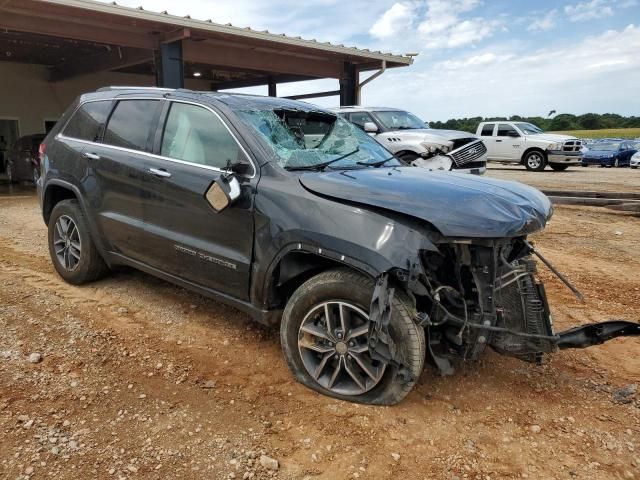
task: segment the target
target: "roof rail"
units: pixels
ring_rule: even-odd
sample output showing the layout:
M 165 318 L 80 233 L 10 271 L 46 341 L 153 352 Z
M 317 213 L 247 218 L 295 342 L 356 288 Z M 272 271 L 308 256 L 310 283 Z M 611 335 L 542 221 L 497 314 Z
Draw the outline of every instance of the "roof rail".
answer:
M 176 91 L 172 88 L 156 87 L 149 87 L 127 86 L 108 86 L 106 87 L 102 87 L 97 90 L 97 92 L 109 91 L 116 90 L 139 90 L 160 91 Z

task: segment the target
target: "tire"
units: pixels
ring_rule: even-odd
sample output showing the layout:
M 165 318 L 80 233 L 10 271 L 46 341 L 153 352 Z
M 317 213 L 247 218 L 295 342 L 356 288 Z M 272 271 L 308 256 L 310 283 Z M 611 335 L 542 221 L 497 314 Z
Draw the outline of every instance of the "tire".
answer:
M 389 331 L 412 378 L 406 380 L 399 373 L 397 367 L 372 361 L 367 349 L 368 336 L 367 332 L 368 316 L 365 322 L 355 324 L 365 318 L 359 314 L 368 315 L 374 284 L 373 280 L 349 269 L 337 269 L 321 273 L 310 279 L 298 288 L 289 300 L 284 311 L 280 331 L 282 350 L 291 371 L 299 382 L 318 392 L 331 397 L 365 404 L 392 405 L 401 401 L 411 390 L 422 372 L 425 360 L 425 333 L 423 328 L 417 326 L 413 321 L 415 310 L 406 294 L 397 290 L 393 298 L 392 313 Z M 340 337 L 340 331 L 334 331 L 333 338 L 336 344 L 329 344 L 329 339 L 310 342 L 314 348 L 321 346 L 327 350 L 319 352 L 300 346 L 299 342 L 306 343 L 320 338 L 306 333 L 300 328 L 311 320 L 322 324 L 325 318 L 326 307 L 335 313 L 332 322 L 340 324 L 338 313 L 344 309 L 350 313 L 350 326 L 346 326 L 344 336 Z M 360 379 L 369 383 L 365 389 L 358 386 L 348 374 L 347 368 L 361 374 Z M 375 370 L 376 375 L 366 377 L 364 368 L 358 368 L 362 359 L 369 362 L 370 370 Z M 349 336 L 357 329 L 354 324 L 363 332 L 355 340 L 359 342 L 352 346 Z M 310 371 L 317 371 L 319 364 L 323 365 L 316 380 Z M 331 377 L 337 378 L 332 386 Z M 311 323 L 312 328 L 319 328 L 315 324 Z M 342 370 L 336 375 L 337 367 Z M 336 307 L 337 301 L 342 303 Z
M 7 160 L 6 167 L 6 173 L 7 179 L 9 184 L 13 184 L 17 183 L 17 181 L 14 176 L 14 170 L 11 162 Z
M 77 285 L 94 281 L 102 277 L 108 272 L 108 268 L 95 246 L 90 235 L 87 222 L 77 200 L 64 200 L 55 205 L 51 214 L 48 225 L 48 237 L 49 251 L 53 265 L 58 273 L 66 282 Z M 62 248 L 66 249 L 65 253 L 60 254 Z M 63 225 L 68 225 L 65 233 Z M 75 224 L 75 232 L 71 226 Z
M 399 155 L 399 158 L 403 161 L 410 165 L 413 164 L 411 163 L 420 157 L 416 154 L 412 152 L 406 152 L 401 155 Z
M 631 169 L 636 169 L 639 167 L 635 166 L 630 166 Z
M 617 157 L 613 163 L 613 167 L 618 168 L 619 166 L 619 160 Z
M 32 181 L 35 187 L 36 186 L 40 176 L 40 171 L 35 165 L 33 166 L 32 167 Z
M 569 166 L 570 165 L 554 164 L 550 164 L 550 167 L 555 171 L 566 171 Z
M 526 153 L 523 157 L 522 161 L 527 170 L 539 172 L 544 170 L 546 166 L 547 162 L 546 157 L 544 153 L 538 150 L 533 150 Z

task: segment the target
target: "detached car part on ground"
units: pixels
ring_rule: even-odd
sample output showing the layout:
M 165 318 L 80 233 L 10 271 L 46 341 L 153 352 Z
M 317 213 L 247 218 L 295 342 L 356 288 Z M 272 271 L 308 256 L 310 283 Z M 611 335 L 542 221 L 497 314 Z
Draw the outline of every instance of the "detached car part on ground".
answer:
M 443 374 L 450 374 L 457 362 L 477 359 L 486 347 L 528 361 L 539 361 L 543 355 L 563 348 L 591 346 L 621 335 L 639 335 L 638 323 L 616 322 L 584 326 L 557 334 L 553 332 L 544 288 L 536 279 L 528 235 L 543 228 L 553 212 L 548 199 L 538 191 L 518 183 L 428 171 L 404 165 L 359 128 L 332 113 L 304 103 L 282 99 L 180 90 L 138 90 L 107 89 L 81 97 L 68 111 L 41 146 L 43 173 L 37 184 L 44 218 L 49 230 L 49 248 L 54 267 L 67 282 L 81 284 L 101 277 L 112 267 L 126 264 L 239 308 L 265 324 L 280 324 L 282 349 L 295 378 L 312 389 L 337 398 L 372 404 L 393 404 L 405 397 L 415 384 L 429 357 Z
M 391 108 L 355 106 L 357 107 L 344 107 L 334 110 L 348 120 L 357 125 L 393 153 L 409 164 L 430 170 L 440 170 L 483 175 L 486 171 L 487 149 L 482 140 L 467 132 L 429 128 L 428 124 L 409 112 Z

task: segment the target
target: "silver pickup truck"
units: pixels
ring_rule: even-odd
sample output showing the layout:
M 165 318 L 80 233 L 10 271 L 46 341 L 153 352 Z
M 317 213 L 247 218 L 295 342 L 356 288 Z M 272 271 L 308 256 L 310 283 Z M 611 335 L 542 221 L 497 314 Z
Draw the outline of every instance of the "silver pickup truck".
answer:
M 459 131 L 431 129 L 428 124 L 409 112 L 391 108 L 372 108 L 355 106 L 335 109 L 338 114 L 360 127 L 375 138 L 382 145 L 404 161 L 413 165 L 431 170 L 442 170 L 483 175 L 486 171 L 487 149 L 482 140 L 470 133 Z

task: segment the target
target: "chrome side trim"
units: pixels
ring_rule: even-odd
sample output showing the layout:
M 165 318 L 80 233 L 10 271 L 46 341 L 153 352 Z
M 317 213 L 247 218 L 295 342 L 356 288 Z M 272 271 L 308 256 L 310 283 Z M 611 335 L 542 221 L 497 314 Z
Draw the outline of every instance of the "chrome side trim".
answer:
M 244 178 L 254 179 L 257 173 L 257 168 L 251 157 L 224 120 L 216 111 L 205 105 L 196 102 L 176 99 L 172 99 L 145 97 L 129 97 L 121 98 L 115 97 L 108 99 L 90 99 L 79 104 L 55 138 L 56 140 L 60 139 L 76 141 L 83 144 L 109 148 L 115 150 L 147 156 L 151 158 L 162 160 L 222 173 L 229 173 L 225 169 L 194 163 L 154 154 L 153 153 L 116 146 L 104 143 L 98 143 L 66 136 L 62 133 L 66 130 L 68 124 L 82 106 L 88 103 L 103 102 L 116 102 L 122 100 L 141 100 L 164 101 L 195 105 L 209 111 L 218 118 L 227 130 L 251 164 L 253 171 L 252 175 L 242 175 Z

